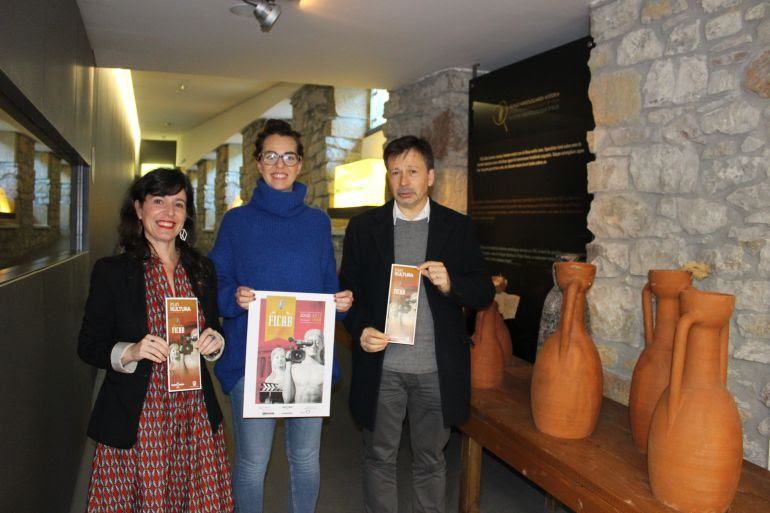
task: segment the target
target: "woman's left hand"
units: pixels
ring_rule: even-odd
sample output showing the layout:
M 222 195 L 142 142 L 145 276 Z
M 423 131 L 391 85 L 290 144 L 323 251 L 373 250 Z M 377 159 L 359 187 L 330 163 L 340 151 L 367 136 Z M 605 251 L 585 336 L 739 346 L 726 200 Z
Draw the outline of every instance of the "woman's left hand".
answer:
M 196 343 L 196 349 L 204 356 L 209 356 L 214 354 L 221 350 L 224 345 L 224 337 L 215 330 L 211 328 L 206 328 L 200 335 Z
M 334 294 L 334 298 L 336 306 L 336 311 L 342 313 L 347 312 L 351 307 L 353 303 L 353 295 L 352 291 L 348 290 L 344 290 Z

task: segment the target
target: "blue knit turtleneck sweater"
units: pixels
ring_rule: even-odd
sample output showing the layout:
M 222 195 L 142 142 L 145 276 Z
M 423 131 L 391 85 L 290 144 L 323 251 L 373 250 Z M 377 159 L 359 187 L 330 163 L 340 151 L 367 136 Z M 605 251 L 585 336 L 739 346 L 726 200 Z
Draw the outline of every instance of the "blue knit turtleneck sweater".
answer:
M 235 291 L 240 285 L 259 290 L 317 293 L 336 293 L 339 289 L 331 237 L 330 219 L 323 211 L 305 205 L 304 200 L 307 187 L 296 181 L 291 192 L 281 192 L 271 188 L 260 178 L 250 203 L 228 211 L 223 218 L 215 244 L 210 254 L 216 268 L 218 281 L 218 302 L 220 314 L 224 317 L 225 352 L 215 366 L 215 372 L 225 392 L 229 392 L 244 375 L 247 320 L 247 311 L 238 306 L 235 300 Z

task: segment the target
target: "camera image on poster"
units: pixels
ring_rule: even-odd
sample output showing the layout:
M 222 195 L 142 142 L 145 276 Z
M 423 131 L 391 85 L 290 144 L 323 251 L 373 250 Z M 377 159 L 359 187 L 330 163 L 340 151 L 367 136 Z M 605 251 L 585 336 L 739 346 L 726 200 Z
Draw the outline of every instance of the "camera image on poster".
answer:
M 199 335 L 198 303 L 196 298 L 170 298 L 165 299 L 166 310 L 167 341 L 169 345 L 169 354 L 167 362 L 167 382 L 169 392 L 175 392 L 189 390 L 196 390 L 201 388 L 200 354 L 195 347 Z
M 247 334 L 246 369 L 244 404 L 244 417 L 279 417 L 328 416 L 332 367 L 335 309 L 332 295 L 256 291 L 257 299 L 250 304 Z

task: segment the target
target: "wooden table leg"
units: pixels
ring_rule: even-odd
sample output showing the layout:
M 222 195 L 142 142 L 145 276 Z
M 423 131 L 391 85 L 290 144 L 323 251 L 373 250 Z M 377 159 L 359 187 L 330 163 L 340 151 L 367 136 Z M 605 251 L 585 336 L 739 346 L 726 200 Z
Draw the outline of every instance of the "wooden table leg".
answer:
M 482 451 L 482 447 L 472 438 L 463 433 L 461 451 L 460 494 L 459 501 L 459 513 L 480 513 L 479 503 Z
M 546 492 L 545 495 L 545 507 L 547 511 L 552 512 L 556 512 L 558 508 L 559 504 L 557 499 L 553 496 Z

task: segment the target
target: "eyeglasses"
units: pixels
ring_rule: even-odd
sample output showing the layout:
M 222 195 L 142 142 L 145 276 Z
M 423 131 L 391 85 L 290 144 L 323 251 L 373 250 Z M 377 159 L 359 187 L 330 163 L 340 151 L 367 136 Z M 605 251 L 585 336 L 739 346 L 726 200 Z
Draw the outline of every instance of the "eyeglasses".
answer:
M 282 160 L 286 167 L 291 167 L 295 166 L 303 159 L 299 155 L 293 152 L 289 152 L 281 154 L 273 151 L 268 151 L 260 154 L 260 157 L 263 162 L 270 165 L 277 165 L 279 160 Z

